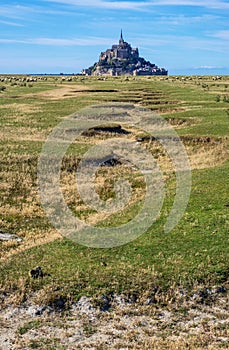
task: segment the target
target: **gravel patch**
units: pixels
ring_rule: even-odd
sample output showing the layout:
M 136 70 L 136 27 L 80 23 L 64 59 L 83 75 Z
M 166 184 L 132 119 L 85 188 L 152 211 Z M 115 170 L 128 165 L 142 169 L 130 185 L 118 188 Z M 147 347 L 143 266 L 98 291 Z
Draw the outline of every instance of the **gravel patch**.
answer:
M 156 305 L 149 305 L 125 301 L 124 297 L 116 295 L 110 303 L 109 309 L 102 309 L 101 305 L 96 307 L 90 298 L 82 296 L 77 303 L 73 303 L 68 309 L 62 311 L 46 305 L 38 306 L 30 300 L 19 306 L 9 305 L 0 311 L 0 324 L 1 328 L 0 341 L 0 350 L 29 349 L 35 348 L 42 349 L 120 349 L 183 349 L 186 343 L 189 349 L 229 349 L 229 334 L 228 297 L 227 293 L 222 293 L 211 303 L 195 303 L 193 295 L 188 302 L 184 299 L 183 304 L 162 306 Z M 194 340 L 200 347 L 191 346 Z

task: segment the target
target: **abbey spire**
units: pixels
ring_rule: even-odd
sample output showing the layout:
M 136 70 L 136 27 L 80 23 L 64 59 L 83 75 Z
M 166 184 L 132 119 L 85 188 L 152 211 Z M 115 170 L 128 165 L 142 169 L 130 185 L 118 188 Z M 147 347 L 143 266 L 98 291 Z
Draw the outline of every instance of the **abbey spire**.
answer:
M 122 31 L 122 30 L 121 28 L 121 33 L 119 43 L 121 46 L 124 42 Z

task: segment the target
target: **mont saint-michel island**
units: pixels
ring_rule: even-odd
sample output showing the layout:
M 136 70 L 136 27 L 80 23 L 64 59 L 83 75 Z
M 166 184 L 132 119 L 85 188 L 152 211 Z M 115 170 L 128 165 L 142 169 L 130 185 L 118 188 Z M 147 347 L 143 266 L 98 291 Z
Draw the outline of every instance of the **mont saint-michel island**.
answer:
M 104 52 L 100 52 L 99 61 L 92 66 L 86 69 L 81 70 L 83 75 L 102 76 L 106 75 L 113 76 L 127 75 L 140 76 L 165 75 L 169 74 L 167 69 L 163 68 L 159 68 L 157 65 L 150 62 L 139 56 L 139 52 L 138 48 L 134 48 L 128 43 L 124 41 L 123 36 L 122 29 L 118 45 L 112 45 L 112 49 L 108 49 Z

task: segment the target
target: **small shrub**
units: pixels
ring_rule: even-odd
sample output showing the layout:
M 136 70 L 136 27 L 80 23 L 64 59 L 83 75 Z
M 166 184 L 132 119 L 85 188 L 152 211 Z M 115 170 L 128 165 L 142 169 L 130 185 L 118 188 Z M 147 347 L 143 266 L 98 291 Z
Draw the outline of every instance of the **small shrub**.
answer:
M 219 96 L 221 95 L 217 95 L 215 99 L 217 101 L 215 102 L 220 102 L 221 97 Z
M 89 337 L 97 332 L 96 328 L 91 324 L 89 323 L 87 323 L 83 325 L 83 329 L 86 336 Z
M 209 86 L 207 84 L 203 83 L 202 86 L 202 88 L 207 89 L 209 89 Z
M 18 328 L 17 332 L 21 335 L 22 335 L 26 333 L 30 330 L 33 329 L 37 329 L 42 326 L 41 325 L 40 321 L 34 320 L 35 321 L 30 321 L 26 323 L 22 326 Z
M 7 88 L 4 86 L 0 86 L 0 92 L 5 90 Z

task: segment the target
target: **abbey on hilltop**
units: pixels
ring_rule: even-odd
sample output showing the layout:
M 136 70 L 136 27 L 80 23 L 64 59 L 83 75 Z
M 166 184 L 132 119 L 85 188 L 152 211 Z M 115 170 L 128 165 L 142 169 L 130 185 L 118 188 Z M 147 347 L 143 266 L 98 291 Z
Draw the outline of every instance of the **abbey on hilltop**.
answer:
M 124 41 L 122 31 L 121 29 L 121 33 L 118 45 L 113 45 L 112 48 L 105 51 L 100 54 L 99 61 L 89 68 L 82 71 L 82 75 L 92 75 L 96 76 L 107 75 L 115 76 L 124 75 L 132 75 L 136 76 L 149 75 L 167 75 L 168 71 L 164 68 L 160 68 L 141 57 L 139 57 L 139 53 L 138 48 L 132 48 L 130 44 Z

